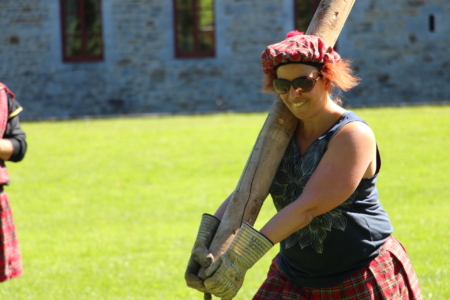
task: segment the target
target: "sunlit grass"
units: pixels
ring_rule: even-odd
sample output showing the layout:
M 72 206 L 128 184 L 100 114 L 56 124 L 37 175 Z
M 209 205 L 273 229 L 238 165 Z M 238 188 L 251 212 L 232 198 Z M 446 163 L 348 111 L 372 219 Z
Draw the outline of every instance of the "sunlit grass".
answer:
M 0 285 L 0 299 L 76 300 L 87 299 L 202 299 L 201 295 L 185 286 L 183 275 L 202 212 L 212 213 L 236 185 L 267 113 L 259 114 L 228 114 L 201 116 L 182 116 L 158 118 L 141 118 L 31 123 L 22 124 L 28 136 L 29 151 L 23 163 L 9 165 L 13 183 L 7 190 L 12 204 L 24 261 L 24 276 Z M 379 182 L 380 200 L 390 216 L 395 228 L 394 235 L 405 245 L 421 282 L 425 299 L 450 299 L 449 249 L 450 237 L 448 232 L 450 205 L 449 156 L 450 142 L 450 107 L 414 107 L 407 108 L 358 109 L 354 111 L 368 121 L 376 135 L 383 162 Z M 264 279 L 271 259 L 276 253 L 276 246 L 247 274 L 244 286 L 236 299 L 249 299 Z M 275 211 L 268 198 L 255 227 L 260 227 Z

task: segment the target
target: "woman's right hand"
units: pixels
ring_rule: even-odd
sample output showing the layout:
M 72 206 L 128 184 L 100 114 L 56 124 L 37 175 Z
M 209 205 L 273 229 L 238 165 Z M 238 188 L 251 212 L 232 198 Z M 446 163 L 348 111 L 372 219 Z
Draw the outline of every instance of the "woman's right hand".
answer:
M 203 214 L 202 219 L 195 243 L 194 244 L 185 274 L 185 278 L 187 286 L 198 290 L 204 293 L 208 293 L 208 292 L 204 285 L 203 279 L 198 276 L 198 273 L 201 267 L 207 268 L 213 262 L 214 258 L 208 249 L 220 223 L 220 219 L 208 214 Z
M 206 268 L 210 266 L 214 260 L 213 256 L 203 244 L 197 244 L 197 242 L 192 251 L 185 274 L 185 279 L 188 287 L 196 289 L 204 293 L 208 293 L 203 283 L 203 279 L 198 276 L 198 274 L 201 268 Z

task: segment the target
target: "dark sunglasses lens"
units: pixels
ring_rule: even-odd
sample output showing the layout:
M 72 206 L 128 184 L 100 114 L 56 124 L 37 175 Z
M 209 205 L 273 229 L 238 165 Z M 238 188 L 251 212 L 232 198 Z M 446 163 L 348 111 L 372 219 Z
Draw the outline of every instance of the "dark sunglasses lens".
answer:
M 300 88 L 301 88 L 303 92 L 308 92 L 312 90 L 315 84 L 315 80 L 311 78 L 307 77 L 303 78 L 300 78 L 294 79 L 292 84 L 295 89 Z
M 278 93 L 283 94 L 288 92 L 290 88 L 290 82 L 282 79 L 275 79 L 273 80 L 273 84 L 274 90 Z

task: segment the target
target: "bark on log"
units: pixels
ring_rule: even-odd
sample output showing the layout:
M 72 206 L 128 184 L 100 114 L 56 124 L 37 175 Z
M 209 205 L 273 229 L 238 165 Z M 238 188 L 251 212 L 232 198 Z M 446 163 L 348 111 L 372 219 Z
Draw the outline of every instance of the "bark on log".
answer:
M 268 195 L 270 186 L 289 142 L 296 128 L 298 121 L 281 100 L 279 96 L 272 107 L 259 135 L 242 174 L 211 245 L 209 251 L 216 257 L 224 253 L 227 249 L 244 220 L 253 225 L 258 215 L 264 201 Z M 334 45 L 354 4 L 355 0 L 322 0 L 305 34 L 319 36 L 330 45 Z

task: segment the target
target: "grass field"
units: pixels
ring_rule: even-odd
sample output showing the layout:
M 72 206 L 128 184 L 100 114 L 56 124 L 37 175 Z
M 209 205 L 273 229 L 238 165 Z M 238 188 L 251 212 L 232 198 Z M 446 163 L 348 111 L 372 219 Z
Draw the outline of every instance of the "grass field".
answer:
M 201 295 L 185 286 L 183 275 L 202 212 L 212 213 L 236 185 L 258 133 L 267 114 L 225 114 L 202 116 L 182 116 L 158 118 L 133 118 L 56 122 L 22 123 L 28 136 L 29 150 L 23 163 L 8 164 L 13 184 L 7 188 L 17 225 L 24 264 L 24 276 L 0 285 L 0 299 L 74 300 L 93 299 L 203 299 Z M 394 235 L 405 245 L 421 282 L 424 299 L 450 299 L 450 217 L 450 137 L 450 106 L 400 108 L 358 109 L 354 111 L 368 121 L 376 134 L 383 161 L 379 182 L 381 201 L 391 218 L 395 229 Z M 244 286 L 236 299 L 250 299 L 264 278 L 271 258 L 277 253 L 275 247 L 247 274 Z M 255 226 L 259 228 L 275 211 L 269 197 Z

